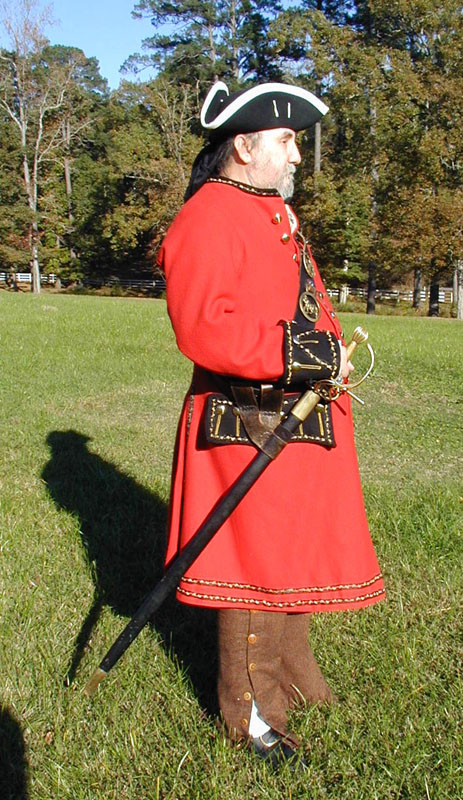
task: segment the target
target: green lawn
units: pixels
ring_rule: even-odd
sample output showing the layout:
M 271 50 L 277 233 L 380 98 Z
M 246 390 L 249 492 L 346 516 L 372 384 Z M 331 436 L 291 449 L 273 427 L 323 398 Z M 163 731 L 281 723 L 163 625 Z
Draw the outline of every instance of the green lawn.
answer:
M 0 293 L 1 416 L 0 421 L 0 626 L 0 798 L 7 800 L 168 800 L 239 800 L 296 798 L 367 800 L 456 800 L 463 797 L 462 575 L 463 537 L 462 434 L 463 324 L 454 320 L 343 315 L 346 337 L 359 322 L 368 328 L 378 361 L 373 375 L 359 391 L 367 406 L 356 409 L 357 445 L 372 533 L 387 583 L 388 601 L 365 611 L 314 616 L 312 643 L 324 671 L 341 701 L 334 710 L 316 709 L 295 713 L 293 723 L 304 740 L 310 771 L 303 779 L 270 772 L 249 755 L 227 746 L 214 720 L 214 616 L 167 602 L 114 669 L 91 701 L 81 692 L 88 678 L 141 600 L 161 574 L 170 470 L 176 423 L 191 367 L 177 352 L 163 301 L 54 295 L 22 296 Z

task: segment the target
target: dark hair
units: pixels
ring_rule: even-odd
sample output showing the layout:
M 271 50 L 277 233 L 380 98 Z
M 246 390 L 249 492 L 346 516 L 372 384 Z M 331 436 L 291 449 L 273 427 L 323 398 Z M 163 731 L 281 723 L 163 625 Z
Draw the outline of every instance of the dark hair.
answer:
M 222 140 L 212 141 L 203 148 L 196 157 L 192 167 L 189 183 L 184 196 L 185 201 L 192 197 L 210 177 L 218 176 L 229 159 L 233 151 L 234 143 L 234 135 Z

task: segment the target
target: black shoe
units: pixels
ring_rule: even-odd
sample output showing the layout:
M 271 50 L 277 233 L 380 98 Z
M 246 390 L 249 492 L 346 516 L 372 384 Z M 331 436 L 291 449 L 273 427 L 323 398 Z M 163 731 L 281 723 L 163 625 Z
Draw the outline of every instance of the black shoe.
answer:
M 281 767 L 284 763 L 288 763 L 292 772 L 302 772 L 308 769 L 308 765 L 299 755 L 296 749 L 276 731 L 271 728 L 262 736 L 250 738 L 250 747 L 256 753 L 258 757 L 268 762 L 274 767 Z

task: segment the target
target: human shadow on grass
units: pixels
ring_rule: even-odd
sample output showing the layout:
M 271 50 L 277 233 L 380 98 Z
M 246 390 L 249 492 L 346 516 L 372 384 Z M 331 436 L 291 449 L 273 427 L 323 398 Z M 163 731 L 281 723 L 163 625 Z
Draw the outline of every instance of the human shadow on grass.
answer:
M 81 433 L 71 431 L 52 431 L 46 439 L 52 454 L 41 475 L 56 506 L 77 516 L 86 557 L 91 568 L 94 582 L 93 600 L 75 643 L 73 656 L 65 679 L 69 685 L 73 680 L 103 607 L 108 605 L 115 613 L 128 618 L 132 617 L 145 597 L 162 577 L 167 513 L 166 503 L 154 492 L 150 491 L 109 462 L 90 452 L 87 445 L 90 439 Z M 179 661 L 188 674 L 201 706 L 210 714 L 216 714 L 217 704 L 215 689 L 217 656 L 215 614 L 179 604 L 172 593 L 152 619 L 152 626 L 161 635 L 163 647 Z M 121 631 L 127 622 L 122 620 Z
M 27 800 L 28 796 L 27 788 L 29 771 L 24 741 L 19 724 L 7 707 L 1 706 L 0 711 L 0 797 L 4 800 Z

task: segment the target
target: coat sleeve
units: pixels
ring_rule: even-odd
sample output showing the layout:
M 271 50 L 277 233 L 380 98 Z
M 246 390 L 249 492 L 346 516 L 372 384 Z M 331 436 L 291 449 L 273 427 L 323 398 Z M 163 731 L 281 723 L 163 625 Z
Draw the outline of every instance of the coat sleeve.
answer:
M 268 321 L 262 312 L 246 303 L 246 283 L 253 278 L 249 271 L 252 267 L 246 258 L 242 235 L 231 219 L 226 221 L 220 209 L 208 209 L 207 220 L 198 220 L 197 215 L 182 212 L 170 228 L 160 253 L 160 263 L 166 275 L 168 309 L 179 348 L 186 356 L 201 367 L 217 373 L 251 379 L 272 380 L 280 378 L 284 373 L 283 330 L 278 320 Z

